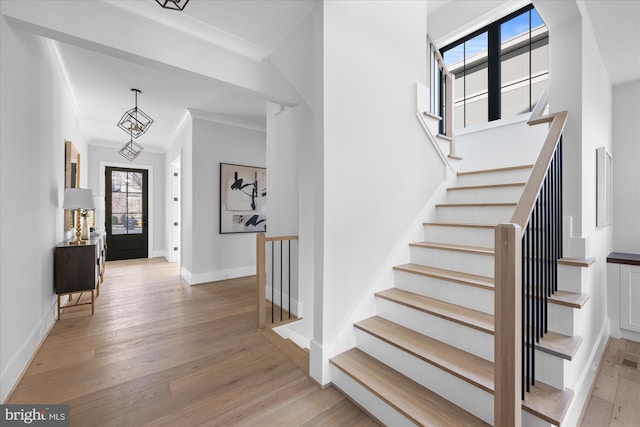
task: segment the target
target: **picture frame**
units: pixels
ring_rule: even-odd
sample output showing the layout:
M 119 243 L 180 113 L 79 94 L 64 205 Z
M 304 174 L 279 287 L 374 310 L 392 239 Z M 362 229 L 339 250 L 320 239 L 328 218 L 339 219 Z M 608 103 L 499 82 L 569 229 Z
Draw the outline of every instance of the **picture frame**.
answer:
M 266 168 L 224 163 L 220 163 L 220 234 L 239 233 L 266 232 L 267 226 L 266 205 L 267 197 Z
M 599 227 L 610 225 L 612 221 L 612 159 L 611 155 L 605 147 L 600 147 L 596 149 L 596 161 L 597 165 L 596 178 L 596 226 Z
M 80 153 L 71 141 L 65 141 L 65 188 L 80 188 Z M 65 209 L 64 212 L 64 231 L 68 231 L 74 229 L 74 219 L 73 210 Z

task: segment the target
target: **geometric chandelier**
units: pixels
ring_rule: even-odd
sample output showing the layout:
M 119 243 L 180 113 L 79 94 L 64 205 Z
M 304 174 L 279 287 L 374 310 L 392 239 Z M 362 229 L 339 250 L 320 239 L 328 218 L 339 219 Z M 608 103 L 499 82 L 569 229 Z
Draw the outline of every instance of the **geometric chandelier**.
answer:
M 159 4 L 164 8 L 175 10 L 179 10 L 182 11 L 188 2 L 189 0 L 157 0 L 155 1 Z
M 135 88 L 130 90 L 135 92 L 135 107 L 125 112 L 124 114 L 118 123 L 118 127 L 119 127 L 136 139 L 147 131 L 147 130 L 153 122 L 153 119 L 137 107 L 137 95 L 142 92 Z
M 125 143 L 125 145 L 120 149 L 119 154 L 121 155 L 131 162 L 143 151 L 143 147 L 137 143 L 133 141 L 132 137 L 130 137 L 130 142 Z

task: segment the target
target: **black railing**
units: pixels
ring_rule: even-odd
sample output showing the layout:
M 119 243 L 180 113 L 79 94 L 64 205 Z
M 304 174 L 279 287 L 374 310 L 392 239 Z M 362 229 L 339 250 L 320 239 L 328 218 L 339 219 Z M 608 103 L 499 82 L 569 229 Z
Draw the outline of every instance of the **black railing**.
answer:
M 535 382 L 535 348 L 548 330 L 548 299 L 558 288 L 557 260 L 562 257 L 562 138 L 560 138 L 541 187 L 528 223 L 523 232 L 522 245 L 522 398 Z
M 271 252 L 266 254 L 271 257 L 270 281 L 267 282 L 267 286 L 271 288 L 271 323 L 276 323 L 276 287 L 279 286 L 279 320 L 284 321 L 283 312 L 284 303 L 283 300 L 285 294 L 287 295 L 286 316 L 291 320 L 291 239 L 286 240 L 278 240 L 278 246 L 275 241 L 271 240 Z M 276 257 L 278 250 L 279 246 L 279 269 L 276 268 Z M 284 242 L 287 242 L 286 249 L 286 261 L 284 257 Z M 285 280 L 287 282 L 287 288 L 285 293 L 284 287 Z M 285 270 L 287 273 L 285 279 Z
M 297 298 L 297 245 L 291 243 L 298 240 L 298 236 L 267 237 L 262 233 L 257 233 L 256 262 L 257 286 L 257 319 L 259 328 L 264 327 L 267 320 L 266 302 L 271 301 L 271 323 L 276 324 L 279 310 L 279 322 L 294 318 L 297 311 L 291 306 L 297 304 L 293 298 Z

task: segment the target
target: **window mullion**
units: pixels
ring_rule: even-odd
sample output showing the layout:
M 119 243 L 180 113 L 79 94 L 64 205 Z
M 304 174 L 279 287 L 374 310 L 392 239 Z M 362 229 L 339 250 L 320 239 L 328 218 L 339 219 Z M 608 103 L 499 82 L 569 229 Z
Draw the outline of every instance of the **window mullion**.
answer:
M 488 29 L 488 105 L 488 121 L 497 120 L 501 118 L 501 71 L 500 60 L 501 46 L 500 23 L 493 23 Z

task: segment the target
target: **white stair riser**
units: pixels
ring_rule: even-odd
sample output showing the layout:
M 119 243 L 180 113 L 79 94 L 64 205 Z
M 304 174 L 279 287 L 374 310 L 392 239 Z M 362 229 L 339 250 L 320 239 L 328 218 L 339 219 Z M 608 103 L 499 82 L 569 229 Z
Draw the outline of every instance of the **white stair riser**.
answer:
M 446 203 L 517 203 L 519 200 L 525 186 L 511 186 L 509 187 L 498 187 L 466 189 L 450 190 L 446 191 Z
M 490 277 L 494 277 L 494 257 L 489 255 L 462 252 L 412 246 L 410 249 L 410 258 L 412 263 L 432 267 L 457 271 L 460 272 Z
M 437 222 L 454 223 L 489 224 L 510 223 L 515 206 L 462 206 L 464 207 L 456 206 L 452 207 L 446 206 L 440 206 L 436 208 L 435 218 Z
M 566 360 L 544 352 L 536 351 L 534 356 L 535 362 L 535 375 L 536 381 L 539 381 L 557 388 L 561 390 L 566 386 L 564 377 Z
M 436 278 L 395 270 L 395 287 L 401 289 L 421 295 L 462 306 L 490 314 L 494 314 L 494 293 L 492 289 L 481 288 L 449 281 L 444 279 Z
M 425 241 L 441 243 L 446 243 L 493 248 L 495 243 L 495 230 L 491 228 L 455 227 L 427 225 L 424 228 Z
M 522 426 L 531 427 L 555 427 L 555 426 L 523 410 L 522 413 Z
M 578 325 L 577 318 L 580 309 L 576 309 L 569 307 L 556 304 L 548 304 L 548 329 L 561 334 L 570 336 L 577 335 L 576 326 Z
M 456 323 L 440 317 L 419 311 L 409 307 L 380 298 L 376 298 L 377 312 L 379 316 L 462 350 L 476 355 L 489 361 L 493 361 L 494 353 L 494 340 L 493 335 Z
M 434 392 L 490 424 L 493 424 L 493 395 L 455 376 L 400 349 L 374 337 L 367 333 L 356 329 L 356 341 L 359 348 L 389 366 Z
M 434 118 L 429 116 L 425 116 L 425 120 L 428 128 L 431 132 L 434 137 L 439 133 L 440 120 Z
M 435 137 L 436 141 L 438 145 L 442 151 L 445 155 L 449 155 L 450 153 L 450 146 L 449 141 L 441 138 Z
M 582 267 L 563 265 L 559 264 L 558 267 L 558 289 L 578 293 L 584 292 L 582 287 L 582 283 L 586 283 L 586 279 L 587 269 Z
M 483 185 L 502 184 L 516 182 L 526 182 L 530 174 L 531 169 L 519 169 L 517 170 L 513 170 L 496 172 L 475 174 L 458 176 L 456 185 L 460 186 Z
M 407 426 L 415 427 L 415 424 L 409 420 L 381 399 L 354 380 L 337 367 L 332 365 L 332 381 L 335 386 L 347 395 L 378 420 L 386 425 L 393 426 Z

